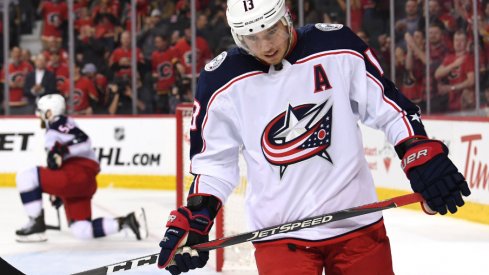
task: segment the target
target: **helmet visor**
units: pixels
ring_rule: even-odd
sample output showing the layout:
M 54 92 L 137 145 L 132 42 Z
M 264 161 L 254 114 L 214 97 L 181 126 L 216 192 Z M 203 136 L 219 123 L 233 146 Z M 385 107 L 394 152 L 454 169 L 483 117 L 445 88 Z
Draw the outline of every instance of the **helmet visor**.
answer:
M 280 48 L 283 45 L 287 45 L 290 35 L 288 28 L 282 23 L 282 19 L 275 24 L 271 27 L 267 29 L 257 33 L 248 35 L 238 35 L 239 40 L 247 51 L 256 56 L 262 55 L 263 54 L 274 49 Z

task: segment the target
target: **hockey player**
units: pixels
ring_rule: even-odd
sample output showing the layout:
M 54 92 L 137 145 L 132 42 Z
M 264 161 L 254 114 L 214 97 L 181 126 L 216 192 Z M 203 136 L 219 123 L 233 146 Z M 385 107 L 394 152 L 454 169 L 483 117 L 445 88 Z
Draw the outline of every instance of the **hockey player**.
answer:
M 91 147 L 90 138 L 77 125 L 72 118 L 65 116 L 65 100 L 60 94 L 50 94 L 39 98 L 36 114 L 41 118 L 41 127 L 46 128 L 45 141 L 45 147 L 47 151 L 47 167 L 33 167 L 17 174 L 16 181 L 22 202 L 29 218 L 27 225 L 16 231 L 17 241 L 22 242 L 38 242 L 47 240 L 45 234 L 46 228 L 42 203 L 42 193 L 46 193 L 60 198 L 64 205 L 66 215 L 71 232 L 78 239 L 89 239 L 103 237 L 118 232 L 127 227 L 139 240 L 147 235 L 143 208 L 139 213 L 132 212 L 125 216 L 116 218 L 99 218 L 92 220 L 91 200 L 97 189 L 96 175 L 100 172 L 99 163 Z
M 254 230 L 369 203 L 377 200 L 374 183 L 365 158 L 358 122 L 383 131 L 395 148 L 413 190 L 422 194 L 428 208 L 441 214 L 454 213 L 464 202 L 462 197 L 471 194 L 466 181 L 448 157 L 448 149 L 442 142 L 428 138 L 421 121 L 419 108 L 404 97 L 392 82 L 386 78 L 372 50 L 345 25 L 321 23 L 294 29 L 283 0 L 228 0 L 227 18 L 237 48 L 222 53 L 209 63 L 201 73 L 196 94 L 191 127 L 191 171 L 195 176 L 186 205 L 171 212 L 166 232 L 161 242 L 158 266 L 176 274 L 205 266 L 209 253 L 190 249 L 192 245 L 206 241 L 215 216 L 239 181 L 238 155 L 241 148 L 247 167 L 246 209 L 249 226 Z M 265 275 L 332 274 L 392 275 L 393 271 L 390 247 L 381 211 L 319 226 L 272 236 L 254 243 L 258 272 Z

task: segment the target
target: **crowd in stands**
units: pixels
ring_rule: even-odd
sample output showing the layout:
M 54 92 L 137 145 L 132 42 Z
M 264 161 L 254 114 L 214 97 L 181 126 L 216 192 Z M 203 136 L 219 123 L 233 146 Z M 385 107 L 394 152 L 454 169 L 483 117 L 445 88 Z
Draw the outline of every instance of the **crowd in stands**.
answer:
M 489 56 L 487 52 L 489 45 L 489 1 L 477 1 L 478 25 L 478 36 L 474 38 L 473 1 L 463 0 L 444 1 L 438 0 L 429 0 L 428 5 L 429 11 L 428 30 L 430 91 L 431 111 L 435 113 L 457 113 L 472 110 L 476 107 L 475 74 L 479 74 L 481 88 L 480 103 L 482 108 L 489 108 L 489 96 L 488 67 Z M 425 41 L 426 35 L 426 21 L 424 17 L 424 1 L 407 0 L 403 1 L 404 16 L 396 21 L 395 25 L 396 65 L 396 82 L 402 91 L 422 108 L 426 108 L 427 97 L 426 88 L 426 46 Z M 479 45 L 479 71 L 475 72 L 475 45 L 476 39 Z
M 474 37 L 473 33 L 472 0 L 412 0 L 395 1 L 395 37 L 390 37 L 389 22 L 389 0 L 351 0 L 351 28 L 372 47 L 382 63 L 386 75 L 390 77 L 391 39 L 395 40 L 395 84 L 425 111 L 427 99 L 425 67 L 429 63 L 431 112 L 436 113 L 456 112 L 475 109 Z M 74 95 L 74 114 L 132 114 L 133 101 L 131 59 L 131 10 L 130 0 L 74 0 L 74 28 L 75 44 Z M 9 105 L 11 114 L 33 114 L 36 99 L 45 93 L 60 93 L 68 97 L 69 93 L 68 38 L 68 6 L 65 0 L 10 0 L 10 37 L 8 70 L 10 75 Z M 178 102 L 192 102 L 191 80 L 190 11 L 190 0 L 137 0 L 136 6 L 137 76 L 137 113 L 173 113 Z M 197 58 L 197 73 L 216 55 L 234 45 L 225 16 L 226 0 L 196 0 Z M 481 81 L 481 107 L 489 107 L 489 84 L 487 70 L 489 56 L 486 52 L 489 45 L 489 0 L 478 0 L 478 13 L 480 56 L 479 73 Z M 346 24 L 346 0 L 304 0 L 304 24 L 321 22 Z M 42 44 L 42 51 L 34 53 L 20 47 L 21 35 L 31 33 L 37 20 L 43 22 L 39 39 Z M 429 60 L 426 61 L 424 1 L 429 1 Z M 298 4 L 296 0 L 286 0 L 296 27 L 298 24 Z M 0 19 L 0 39 L 4 38 Z M 0 53 L 4 43 L 0 41 Z M 3 71 L 0 78 L 3 83 Z
M 74 19 L 75 55 L 73 109 L 75 114 L 131 114 L 133 105 L 131 58 L 131 5 L 129 0 L 74 0 Z M 35 99 L 47 93 L 60 93 L 69 98 L 70 88 L 68 58 L 68 6 L 66 1 L 58 0 L 13 0 L 10 6 L 11 26 L 8 69 L 10 74 L 9 87 L 9 105 L 11 114 L 34 114 Z M 191 80 L 191 47 L 190 8 L 188 0 L 149 1 L 145 0 L 136 0 L 136 17 L 137 100 L 136 104 L 138 113 L 173 113 L 178 102 L 192 102 Z M 217 54 L 234 45 L 225 19 L 225 0 L 209 1 L 197 1 L 197 73 Z M 20 35 L 31 33 L 36 20 L 42 21 L 42 28 L 39 40 L 42 44 L 42 50 L 36 54 L 20 48 Z M 30 28 L 20 27 L 26 23 Z M 4 72 L 0 77 L 4 83 Z M 29 6 L 30 10 L 25 10 L 24 6 Z M 26 22 L 19 21 L 22 17 Z

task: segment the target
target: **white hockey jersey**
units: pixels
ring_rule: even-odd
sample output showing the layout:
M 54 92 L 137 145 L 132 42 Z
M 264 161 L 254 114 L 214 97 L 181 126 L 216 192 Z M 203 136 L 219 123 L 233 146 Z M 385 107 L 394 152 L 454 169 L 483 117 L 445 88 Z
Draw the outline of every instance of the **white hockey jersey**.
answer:
M 70 152 L 63 157 L 64 160 L 74 157 L 86 158 L 94 161 L 98 163 L 94 150 L 93 150 L 90 138 L 82 131 L 71 117 L 59 116 L 52 122 L 49 125 L 45 135 L 45 150 L 48 151 L 57 143 L 68 146 L 69 151 Z
M 240 49 L 233 49 L 219 55 L 201 72 L 195 101 L 191 135 L 191 172 L 196 175 L 190 192 L 212 194 L 224 202 L 239 181 L 238 156 L 241 147 L 247 166 L 247 180 L 246 209 L 250 230 L 253 230 L 336 211 L 376 201 L 375 187 L 365 157 L 358 122 L 383 131 L 392 145 L 411 136 L 426 136 L 419 114 L 419 108 L 404 97 L 390 81 L 383 77 L 383 72 L 375 56 L 368 46 L 347 27 L 335 24 L 315 24 L 296 29 L 297 43 L 283 62 L 283 70 L 276 71 L 273 66 L 266 66 Z M 298 231 L 276 235 L 267 239 L 286 239 L 316 242 L 329 239 L 375 223 L 383 218 L 379 212 Z

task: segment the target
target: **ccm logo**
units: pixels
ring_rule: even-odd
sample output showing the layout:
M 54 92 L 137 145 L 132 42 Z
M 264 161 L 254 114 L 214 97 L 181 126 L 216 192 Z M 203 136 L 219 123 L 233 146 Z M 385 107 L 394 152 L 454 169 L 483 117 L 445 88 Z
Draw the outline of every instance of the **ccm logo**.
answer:
M 406 166 L 421 158 L 423 156 L 428 156 L 428 149 L 424 149 L 417 152 L 415 152 L 402 159 L 401 165 L 402 169 L 405 169 Z

